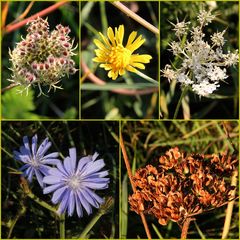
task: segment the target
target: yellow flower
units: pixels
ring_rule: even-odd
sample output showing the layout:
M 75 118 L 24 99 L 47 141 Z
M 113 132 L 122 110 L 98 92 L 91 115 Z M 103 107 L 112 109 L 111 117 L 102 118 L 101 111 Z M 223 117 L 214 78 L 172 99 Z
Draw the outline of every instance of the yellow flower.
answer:
M 127 43 L 125 47 L 123 46 L 124 30 L 124 25 L 120 25 L 119 28 L 115 27 L 115 34 L 111 27 L 108 28 L 107 33 L 108 38 L 99 33 L 103 41 L 103 42 L 99 41 L 98 39 L 94 39 L 94 42 L 98 48 L 95 50 L 96 56 L 92 61 L 100 63 L 100 67 L 105 69 L 108 73 L 108 77 L 114 80 L 120 75 L 124 74 L 126 70 L 132 72 L 137 72 L 137 68 L 141 69 L 145 69 L 144 63 L 149 63 L 150 59 L 152 59 L 151 55 L 143 54 L 141 55 L 132 53 L 141 46 L 145 41 L 145 39 L 142 39 L 142 35 L 136 38 L 138 32 L 134 31 L 129 36 Z

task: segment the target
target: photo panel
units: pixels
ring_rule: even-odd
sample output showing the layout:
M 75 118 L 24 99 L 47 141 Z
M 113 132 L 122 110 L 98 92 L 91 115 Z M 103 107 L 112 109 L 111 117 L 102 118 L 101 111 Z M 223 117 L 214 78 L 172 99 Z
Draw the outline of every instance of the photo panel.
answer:
M 2 128 L 1 188 L 2 218 L 2 238 L 33 239 L 55 239 L 90 238 L 101 239 L 106 238 L 118 239 L 119 211 L 119 183 L 118 179 L 119 153 L 119 147 L 115 137 L 119 135 L 119 123 L 115 121 L 102 122 L 96 121 L 89 122 L 79 121 L 2 121 Z
M 159 2 L 155 1 L 151 1 L 143 2 L 139 1 L 127 2 L 113 2 L 103 1 L 92 2 L 82 1 L 81 4 L 81 102 L 81 117 L 84 119 L 122 119 L 126 118 L 137 119 L 157 119 L 159 106 L 158 96 L 159 88 L 159 33 L 158 24 L 159 12 Z
M 203 237 L 207 239 L 239 239 L 239 200 L 238 175 L 239 155 L 238 151 L 239 145 L 239 126 L 238 121 L 209 121 L 205 120 L 187 121 L 175 121 L 123 121 L 121 125 L 122 142 L 121 147 L 123 153 L 121 164 L 121 203 L 120 224 L 121 228 L 120 237 L 130 239 L 172 239 L 199 239 Z
M 239 76 L 238 72 L 239 26 L 239 1 L 190 1 L 186 2 L 178 1 L 161 1 L 160 6 L 161 62 L 161 90 L 160 94 L 161 98 L 160 102 L 162 118 L 167 119 L 239 119 Z
M 2 111 L 1 115 L 3 119 L 57 119 L 61 118 L 66 119 L 79 119 L 79 113 L 79 46 L 79 2 L 75 1 L 71 2 L 60 1 L 62 2 L 36 1 L 32 2 L 26 1 L 12 1 L 8 2 L 2 2 L 2 68 L 1 72 L 2 84 Z

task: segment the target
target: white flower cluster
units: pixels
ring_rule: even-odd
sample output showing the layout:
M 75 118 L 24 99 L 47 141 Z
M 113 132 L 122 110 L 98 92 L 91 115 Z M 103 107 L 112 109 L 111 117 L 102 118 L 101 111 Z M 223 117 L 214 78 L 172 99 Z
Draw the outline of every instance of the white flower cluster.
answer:
M 190 28 L 190 23 L 185 21 L 174 24 L 174 30 L 178 40 L 171 43 L 169 45 L 174 55 L 180 57 L 182 61 L 180 68 L 176 69 L 176 68 L 173 69 L 170 65 L 166 65 L 162 72 L 162 76 L 167 78 L 169 81 L 175 80 L 185 86 L 191 87 L 192 91 L 201 96 L 207 96 L 213 93 L 220 85 L 219 83 L 228 77 L 226 73 L 226 67 L 233 66 L 238 63 L 238 49 L 233 53 L 229 52 L 227 53 L 223 53 L 223 46 L 225 42 L 224 36 L 225 30 L 221 32 L 213 33 L 210 38 L 212 42 L 208 42 L 204 40 L 205 35 L 202 29 L 209 24 L 216 17 L 209 11 L 201 10 L 197 18 L 198 26 Z M 190 30 L 190 39 L 185 41 L 181 39 L 189 32 Z

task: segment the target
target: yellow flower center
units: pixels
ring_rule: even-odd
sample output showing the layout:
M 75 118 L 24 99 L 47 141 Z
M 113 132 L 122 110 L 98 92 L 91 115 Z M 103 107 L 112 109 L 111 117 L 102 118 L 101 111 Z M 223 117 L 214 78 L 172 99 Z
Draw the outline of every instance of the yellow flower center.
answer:
M 123 46 L 122 44 L 118 44 L 117 46 L 111 48 L 111 52 L 109 56 L 109 63 L 111 63 L 114 67 L 119 69 L 124 68 L 129 65 L 131 58 L 131 51 L 124 47 Z

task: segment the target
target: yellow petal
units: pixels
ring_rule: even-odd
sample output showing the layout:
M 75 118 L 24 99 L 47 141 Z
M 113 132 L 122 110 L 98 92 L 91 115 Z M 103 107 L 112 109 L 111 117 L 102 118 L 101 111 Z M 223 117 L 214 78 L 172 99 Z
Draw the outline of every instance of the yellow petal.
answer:
M 103 43 L 98 40 L 99 39 L 94 39 L 94 42 L 97 47 L 102 50 L 105 51 L 107 50 Z
M 145 68 L 144 64 L 140 63 L 136 63 L 138 62 L 130 64 L 134 67 L 141 69 L 145 69 Z
M 111 47 L 111 45 L 106 37 L 100 32 L 99 33 L 105 44 L 109 47 Z
M 139 54 L 133 54 L 131 57 L 131 63 L 135 62 L 148 63 L 149 63 L 152 58 L 153 57 L 147 54 L 137 55 Z
M 129 45 L 132 44 L 132 43 L 136 37 L 137 36 L 137 32 L 135 31 L 133 31 L 130 35 L 127 42 L 126 47 L 127 49 Z
M 120 25 L 118 29 L 118 34 L 117 35 L 118 37 L 117 42 L 120 44 L 122 44 L 124 36 L 124 25 Z
M 127 47 L 131 52 L 133 52 L 141 46 L 145 41 L 145 39 L 142 39 L 142 35 L 140 35 L 134 42 Z
M 126 67 L 127 72 L 128 71 L 133 72 L 137 72 L 137 70 L 133 67 L 129 65 Z
M 125 74 L 125 69 L 120 69 L 119 71 L 119 75 L 121 75 L 121 76 Z
M 107 35 L 113 46 L 116 46 L 114 34 L 113 30 L 110 26 L 107 31 Z

